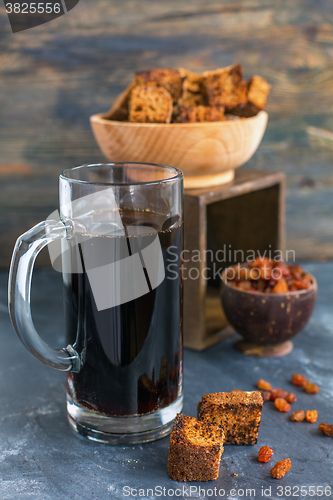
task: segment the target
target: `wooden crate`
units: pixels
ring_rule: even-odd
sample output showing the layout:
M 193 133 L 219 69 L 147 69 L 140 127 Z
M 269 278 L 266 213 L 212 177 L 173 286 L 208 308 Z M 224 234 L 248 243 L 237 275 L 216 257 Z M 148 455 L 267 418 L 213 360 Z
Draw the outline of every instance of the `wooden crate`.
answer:
M 217 272 L 234 263 L 241 262 L 243 255 L 248 257 L 250 249 L 262 253 L 270 251 L 273 256 L 275 251 L 284 249 L 284 214 L 285 180 L 284 174 L 244 169 L 238 169 L 232 183 L 211 188 L 185 190 L 184 205 L 185 234 L 184 245 L 185 250 L 184 257 L 184 346 L 198 350 L 202 350 L 215 343 L 231 333 L 220 303 L 219 292 L 220 281 Z

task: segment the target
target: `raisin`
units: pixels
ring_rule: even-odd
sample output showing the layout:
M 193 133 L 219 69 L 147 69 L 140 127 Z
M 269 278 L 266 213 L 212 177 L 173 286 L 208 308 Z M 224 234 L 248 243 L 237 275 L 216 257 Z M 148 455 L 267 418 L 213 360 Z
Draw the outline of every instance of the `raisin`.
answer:
M 285 476 L 286 474 L 290 469 L 292 465 L 290 460 L 291 459 L 287 458 L 285 459 L 277 462 L 275 466 L 271 469 L 271 476 L 274 478 L 279 479 Z
M 290 394 L 289 392 L 285 398 L 288 403 L 293 403 L 297 401 L 297 398 L 295 394 L 290 392 Z
M 304 279 L 300 280 L 295 280 L 293 281 L 293 285 L 295 286 L 297 290 L 304 290 L 310 288 L 311 284 L 307 279 Z
M 299 422 L 303 421 L 305 418 L 305 412 L 302 410 L 298 411 L 296 411 L 292 413 L 291 418 L 292 421 Z
M 310 394 L 318 393 L 320 390 L 319 386 L 317 384 L 309 382 L 310 381 L 306 381 L 303 383 L 303 387 L 307 393 L 312 393 Z
M 306 411 L 306 415 L 305 417 L 307 422 L 311 423 L 315 423 L 317 421 L 318 415 L 317 411 L 315 410 L 308 410 Z
M 265 391 L 270 391 L 272 388 L 271 384 L 268 382 L 262 379 L 260 379 L 259 381 L 258 379 L 257 385 L 258 389 Z
M 283 277 L 284 278 L 289 278 L 291 274 L 290 270 L 289 269 L 286 264 L 282 261 L 275 263 L 273 273 L 272 271 L 272 275 L 274 278 L 275 276 L 277 280 Z
M 295 264 L 294 265 L 290 265 L 289 268 L 291 274 L 294 279 L 299 280 L 302 278 L 303 273 L 303 269 L 299 265 Z
M 249 291 L 251 290 L 252 286 L 251 282 L 247 280 L 243 281 L 240 281 L 238 284 L 238 288 L 242 290 Z
M 271 400 L 274 401 L 275 401 L 276 398 L 281 398 L 285 399 L 288 393 L 284 390 L 279 388 L 276 388 L 271 390 Z
M 270 447 L 264 446 L 259 450 L 258 459 L 259 462 L 263 462 L 265 463 L 269 462 L 274 452 L 273 451 Z
M 299 386 L 303 386 L 304 382 L 308 381 L 307 380 L 307 379 L 304 375 L 300 374 L 293 374 L 292 377 L 291 381 L 294 385 Z
M 312 279 L 312 278 L 309 274 L 305 273 L 303 276 L 303 280 L 307 280 L 311 286 L 313 284 Z
M 266 292 L 266 281 L 265 281 L 261 279 L 260 279 L 256 282 L 257 284 L 257 290 L 260 292 Z
M 269 280 L 271 277 L 272 269 L 270 265 L 265 264 L 259 268 L 259 270 L 260 276 L 262 280 Z
M 248 277 L 251 280 L 255 280 L 259 279 L 260 275 L 260 273 L 259 269 L 255 268 L 254 268 L 250 270 Z
M 272 293 L 276 294 L 280 294 L 288 292 L 288 285 L 285 279 L 279 279 L 273 288 L 272 291 Z
M 234 286 L 237 282 L 237 288 L 246 291 L 257 293 L 266 293 L 283 294 L 289 291 L 295 291 L 308 289 L 313 285 L 311 276 L 299 266 L 296 264 L 288 267 L 286 263 L 282 261 L 276 261 L 263 257 L 259 257 L 251 262 L 230 266 L 226 271 L 225 277 L 230 286 Z
M 247 280 L 247 275 L 248 271 L 247 268 L 240 266 L 242 265 L 236 264 L 238 265 L 230 266 L 226 271 L 226 276 L 227 280 L 235 281 L 237 282 Z
M 325 423 L 320 423 L 318 427 L 318 429 L 322 432 L 327 436 L 333 437 L 333 425 L 329 425 Z
M 263 401 L 266 402 L 271 400 L 271 391 L 265 391 L 261 390 L 258 392 L 260 392 L 263 398 Z
M 274 404 L 277 409 L 282 412 L 289 412 L 291 408 L 287 401 L 284 399 L 279 397 L 275 399 Z
M 253 268 L 260 267 L 264 265 L 269 265 L 271 261 L 269 258 L 265 257 L 257 257 L 255 260 L 250 263 L 250 267 Z
M 240 266 L 239 265 L 238 276 L 238 280 L 241 281 L 246 281 L 247 279 L 247 275 L 248 271 L 247 269 Z

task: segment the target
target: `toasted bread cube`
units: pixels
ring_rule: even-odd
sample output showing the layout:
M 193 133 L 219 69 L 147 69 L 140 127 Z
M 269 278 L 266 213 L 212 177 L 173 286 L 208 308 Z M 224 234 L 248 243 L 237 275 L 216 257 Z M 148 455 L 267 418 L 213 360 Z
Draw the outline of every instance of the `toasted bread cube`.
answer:
M 265 107 L 268 95 L 271 87 L 266 80 L 261 77 L 255 74 L 247 83 L 247 103 L 244 105 L 240 105 L 232 110 L 230 112 L 241 117 L 251 117 L 257 115 L 259 111 Z
M 208 105 L 208 101 L 203 98 L 202 94 L 196 93 L 191 93 L 187 92 L 186 97 L 186 98 L 179 100 L 178 103 L 187 106 L 204 106 Z
M 179 105 L 177 114 L 176 121 L 182 123 L 208 122 L 225 121 L 224 109 L 223 107 L 203 106 L 202 105 L 196 106 Z
M 195 73 L 185 69 L 186 68 L 179 68 L 179 73 L 184 79 L 184 90 L 194 93 L 198 93 L 202 92 L 203 89 L 204 91 L 204 78 L 202 74 Z
M 227 111 L 232 109 L 247 102 L 246 87 L 246 83 L 243 77 L 241 65 L 237 64 L 235 65 L 213 71 L 207 71 L 203 73 L 205 80 L 205 87 L 207 92 L 209 104 L 212 106 L 223 106 Z
M 164 88 L 165 90 L 169 92 L 172 98 L 173 102 L 177 102 L 181 98 L 183 94 L 183 85 L 184 77 L 181 76 L 177 70 L 169 69 L 153 69 L 153 70 L 137 73 L 135 74 L 135 78 L 138 85 L 155 86 Z
M 229 111 L 231 115 L 236 116 L 242 118 L 249 118 L 257 115 L 260 110 L 258 107 L 248 101 L 245 105 L 239 106 L 236 107 Z
M 265 107 L 268 95 L 271 87 L 264 78 L 257 75 L 255 75 L 247 82 L 247 98 L 250 103 L 254 105 L 259 109 L 263 109 Z
M 208 105 L 208 98 L 205 86 L 204 79 L 203 75 L 192 72 L 180 67 L 179 71 L 180 75 L 184 78 L 184 82 L 183 86 L 184 90 L 183 95 L 180 103 L 189 106 Z
M 172 99 L 169 93 L 164 89 L 160 87 L 148 86 L 141 85 L 136 87 L 132 90 L 129 105 L 129 122 L 150 123 L 170 123 L 172 112 Z
M 168 472 L 172 479 L 179 481 L 208 481 L 218 478 L 220 461 L 223 450 L 224 433 L 220 427 L 204 422 L 199 422 L 196 418 L 179 414 L 177 414 L 174 423 L 170 438 L 168 461 Z
M 229 393 L 222 392 L 204 395 L 198 405 L 198 420 L 221 426 L 225 434 L 225 444 L 250 445 L 256 444 L 261 417 L 263 402 L 262 394 L 258 391 L 233 391 Z

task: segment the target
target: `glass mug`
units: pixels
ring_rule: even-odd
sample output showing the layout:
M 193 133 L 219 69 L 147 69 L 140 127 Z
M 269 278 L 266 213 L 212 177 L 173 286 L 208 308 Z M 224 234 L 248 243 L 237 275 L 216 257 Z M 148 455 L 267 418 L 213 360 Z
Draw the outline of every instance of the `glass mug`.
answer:
M 75 431 L 93 440 L 115 444 L 148 442 L 169 434 L 175 415 L 182 410 L 182 296 L 181 259 L 183 232 L 183 175 L 178 169 L 160 165 L 133 163 L 110 163 L 112 164 L 86 165 L 66 170 L 60 176 L 60 218 L 58 211 L 18 238 L 12 258 L 9 281 L 9 311 L 14 328 L 27 349 L 40 360 L 57 369 L 67 372 L 67 407 L 69 422 Z M 30 292 L 34 261 L 41 250 L 48 245 L 52 266 L 63 274 L 67 347 L 63 349 L 52 349 L 40 338 L 33 325 L 30 307 Z

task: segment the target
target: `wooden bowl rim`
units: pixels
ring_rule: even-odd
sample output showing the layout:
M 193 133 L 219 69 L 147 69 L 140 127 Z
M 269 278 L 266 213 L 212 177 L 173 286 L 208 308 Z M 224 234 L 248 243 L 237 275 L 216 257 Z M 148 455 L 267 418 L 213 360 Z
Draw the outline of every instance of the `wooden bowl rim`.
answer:
M 118 126 L 131 127 L 143 127 L 147 128 L 154 127 L 164 128 L 177 127 L 184 127 L 188 128 L 192 127 L 212 127 L 217 125 L 221 127 L 225 126 L 229 126 L 232 124 L 248 121 L 257 121 L 259 116 L 260 118 L 265 115 L 268 120 L 268 113 L 262 109 L 258 114 L 252 117 L 242 117 L 238 120 L 232 120 L 209 122 L 183 123 L 140 123 L 124 121 L 111 120 L 104 117 L 108 114 L 106 113 L 101 113 L 95 114 L 90 116 L 90 122 L 109 123 L 114 124 Z
M 254 297 L 260 297 L 264 296 L 269 297 L 286 297 L 290 295 L 293 296 L 300 295 L 300 294 L 304 295 L 312 291 L 317 292 L 318 287 L 316 278 L 312 274 L 308 272 L 306 273 L 311 277 L 312 285 L 310 288 L 304 290 L 290 291 L 284 293 L 276 294 L 261 292 L 254 292 L 237 288 L 231 286 L 224 280 L 225 274 L 228 268 L 226 268 L 222 274 L 221 284 L 221 288 L 225 286 L 232 290 L 236 292 L 245 293 Z

